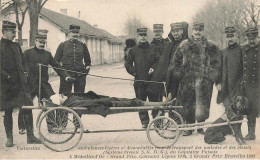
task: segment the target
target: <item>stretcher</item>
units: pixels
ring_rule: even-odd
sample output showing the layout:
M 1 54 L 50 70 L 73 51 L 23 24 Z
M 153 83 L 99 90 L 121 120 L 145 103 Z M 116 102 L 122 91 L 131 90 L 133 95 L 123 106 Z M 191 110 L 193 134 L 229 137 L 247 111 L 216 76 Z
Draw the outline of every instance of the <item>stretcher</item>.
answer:
M 90 114 L 97 114 L 84 107 L 67 107 L 54 104 L 44 99 L 42 107 L 36 107 L 41 110 L 38 115 L 36 120 L 36 124 L 38 132 L 39 137 L 43 144 L 48 148 L 54 151 L 60 152 L 61 151 L 66 151 L 71 149 L 78 145 L 84 132 L 88 134 L 93 133 L 116 132 L 125 132 L 142 131 L 146 131 L 147 137 L 151 144 L 157 147 L 162 148 L 171 146 L 175 144 L 178 139 L 180 132 L 178 124 L 183 124 L 183 120 L 180 114 L 172 109 L 182 108 L 182 106 L 146 106 L 124 107 L 109 107 L 109 114 L 117 114 L 129 112 L 136 112 L 152 110 L 158 110 L 163 111 L 164 115 L 157 117 L 151 121 L 146 129 L 126 129 L 104 130 L 94 130 L 96 131 L 85 130 L 81 119 L 79 115 Z M 37 109 L 33 106 L 24 106 L 23 109 Z M 174 114 L 174 119 L 167 116 L 170 111 L 172 116 Z M 51 122 L 51 126 L 48 127 L 47 121 Z M 160 142 L 159 144 L 156 142 Z

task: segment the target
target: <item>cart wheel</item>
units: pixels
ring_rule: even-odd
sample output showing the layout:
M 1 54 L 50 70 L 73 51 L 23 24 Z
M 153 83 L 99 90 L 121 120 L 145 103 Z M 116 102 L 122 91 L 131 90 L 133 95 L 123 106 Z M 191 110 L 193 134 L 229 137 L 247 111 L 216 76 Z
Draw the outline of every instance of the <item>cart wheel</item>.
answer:
M 75 147 L 79 142 L 82 137 L 84 131 L 83 126 L 83 125 L 80 118 L 76 112 L 66 107 L 56 107 L 58 108 L 53 108 L 45 112 L 41 117 L 38 124 L 38 132 L 40 139 L 45 146 L 50 149 L 56 151 L 66 151 L 71 149 Z
M 169 110 L 169 117 L 175 121 L 177 125 L 183 125 L 184 123 L 184 121 L 182 117 L 177 111 L 173 110 Z M 180 130 L 180 135 L 182 132 L 182 130 Z
M 179 137 L 179 130 L 178 126 L 174 120 L 168 117 L 164 116 L 160 116 L 158 117 L 157 117 L 150 122 L 147 129 L 147 136 L 150 143 L 156 147 L 161 148 L 169 147 L 175 144 L 177 141 Z

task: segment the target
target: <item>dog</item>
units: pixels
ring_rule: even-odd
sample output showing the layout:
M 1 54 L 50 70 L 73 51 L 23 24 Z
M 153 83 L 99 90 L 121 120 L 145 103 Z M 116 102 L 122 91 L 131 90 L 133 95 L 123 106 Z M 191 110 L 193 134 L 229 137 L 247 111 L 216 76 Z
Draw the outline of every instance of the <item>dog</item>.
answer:
M 235 138 L 239 145 L 245 144 L 246 143 L 242 135 L 241 130 L 241 123 L 235 123 L 237 124 L 232 124 L 223 126 L 211 127 L 207 129 L 204 137 L 204 141 L 209 144 L 216 144 L 221 142 L 225 140 L 225 136 L 229 134 L 234 134 Z M 213 124 L 228 122 L 234 121 L 238 121 L 243 119 L 243 115 L 247 115 L 248 105 L 248 100 L 246 97 L 242 96 L 235 96 L 232 104 L 228 107 L 223 115 L 215 121 L 214 120 Z

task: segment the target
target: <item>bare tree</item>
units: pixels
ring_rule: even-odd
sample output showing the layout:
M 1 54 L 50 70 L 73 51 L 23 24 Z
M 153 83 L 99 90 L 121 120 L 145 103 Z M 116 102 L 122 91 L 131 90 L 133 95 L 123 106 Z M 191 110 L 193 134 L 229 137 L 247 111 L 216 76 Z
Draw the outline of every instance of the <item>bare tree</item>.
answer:
M 29 6 L 29 10 L 27 11 L 29 11 L 30 23 L 30 45 L 31 47 L 35 45 L 35 34 L 37 33 L 38 29 L 38 23 L 39 17 L 38 19 L 41 10 L 44 5 L 48 0 L 26 0 L 27 5 Z
M 208 38 L 213 40 L 222 48 L 226 45 L 225 43 L 224 28 L 227 26 L 233 26 L 237 28 L 239 34 L 240 40 L 242 43 L 245 39 L 244 34 L 245 29 L 253 24 L 254 24 L 256 27 L 259 21 L 259 5 L 258 7 L 255 0 L 217 0 L 215 1 L 210 1 L 193 17 L 193 21 L 201 21 L 205 23 L 205 33 Z
M 137 35 L 137 28 L 141 28 L 143 27 L 147 28 L 146 25 L 143 24 L 140 18 L 139 18 L 135 16 L 131 17 L 128 17 L 125 22 L 124 25 L 123 31 L 124 31 L 127 36 L 132 37 L 136 37 Z M 152 32 L 148 27 L 147 35 L 148 33 L 148 41 L 151 41 L 153 36 L 152 37 Z
M 2 13 L 2 17 L 8 17 L 12 15 L 15 15 L 16 22 L 18 30 L 18 42 L 21 46 L 22 44 L 22 28 L 24 23 L 25 17 L 25 15 L 28 9 L 28 5 L 25 2 L 25 0 L 3 0 L 5 1 L 1 1 L 1 6 L 4 8 L 1 13 Z

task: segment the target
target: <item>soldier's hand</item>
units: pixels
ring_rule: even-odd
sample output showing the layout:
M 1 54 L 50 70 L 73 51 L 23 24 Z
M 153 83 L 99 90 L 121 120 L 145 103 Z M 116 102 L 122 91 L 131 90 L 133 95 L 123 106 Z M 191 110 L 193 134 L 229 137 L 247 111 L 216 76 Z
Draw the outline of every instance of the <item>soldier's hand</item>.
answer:
M 86 66 L 86 70 L 90 70 L 90 66 Z
M 154 71 L 153 67 L 152 69 L 151 67 L 148 72 L 149 75 L 153 73 Z
M 25 75 L 28 76 L 28 72 L 24 72 Z
M 75 80 L 75 78 L 71 77 L 67 77 L 64 79 L 68 82 L 74 82 Z
M 222 89 L 222 88 L 221 84 L 217 84 L 216 86 L 218 91 L 221 91 Z

